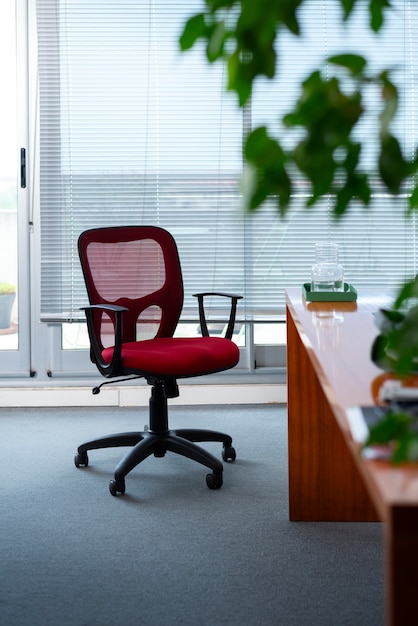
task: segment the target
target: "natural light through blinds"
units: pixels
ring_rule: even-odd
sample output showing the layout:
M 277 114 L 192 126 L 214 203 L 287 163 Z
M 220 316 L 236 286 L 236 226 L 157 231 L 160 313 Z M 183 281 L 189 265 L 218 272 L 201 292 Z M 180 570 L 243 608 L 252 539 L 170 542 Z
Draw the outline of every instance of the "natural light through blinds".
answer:
M 207 65 L 202 49 L 180 54 L 178 40 L 184 21 L 202 5 L 198 0 L 37 0 L 40 124 L 41 318 L 67 319 L 80 316 L 79 307 L 87 303 L 76 248 L 78 234 L 87 228 L 120 224 L 155 224 L 168 228 L 178 242 L 186 289 L 185 317 L 197 312 L 192 293 L 214 289 L 241 293 L 246 299 L 239 312 L 249 319 L 276 319 L 284 312 L 284 289 L 308 281 L 316 242 L 330 237 L 340 242 L 347 279 L 356 286 L 392 286 L 415 273 L 415 220 L 404 221 L 404 199 L 389 197 L 376 188 L 371 211 L 354 207 L 338 228 L 334 223 L 326 201 L 308 217 L 302 206 L 303 184 L 287 219 L 281 220 L 270 205 L 252 217 L 242 215 L 240 186 L 243 128 L 268 121 L 274 133 L 279 129 L 279 119 L 296 96 L 298 83 L 327 55 L 348 50 L 365 52 L 375 66 L 400 66 L 395 79 L 405 88 L 397 125 L 398 137 L 407 139 L 408 151 L 416 144 L 416 75 L 418 11 L 417 3 L 401 0 L 382 35 L 376 38 L 369 32 L 365 10 L 358 10 L 354 24 L 348 29 L 341 27 L 336 0 L 311 0 L 301 14 L 304 36 L 301 41 L 288 35 L 279 42 L 280 68 L 275 84 L 259 83 L 249 110 L 239 111 L 233 95 L 224 93 L 224 67 Z M 374 145 L 371 139 L 365 160 L 373 159 Z M 369 136 L 371 122 L 368 117 L 361 132 Z

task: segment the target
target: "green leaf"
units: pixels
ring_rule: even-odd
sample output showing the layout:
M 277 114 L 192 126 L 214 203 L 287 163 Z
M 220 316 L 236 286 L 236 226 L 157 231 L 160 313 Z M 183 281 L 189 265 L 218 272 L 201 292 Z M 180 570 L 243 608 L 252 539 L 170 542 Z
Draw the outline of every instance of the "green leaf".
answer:
M 180 47 L 182 51 L 192 48 L 196 41 L 201 37 L 205 37 L 207 30 L 204 14 L 197 14 L 188 19 L 184 27 L 183 32 L 180 37 Z
M 387 70 L 378 76 L 378 80 L 382 83 L 382 95 L 384 102 L 384 108 L 380 116 L 381 133 L 389 133 L 389 127 L 397 112 L 398 106 L 398 89 L 390 79 Z
M 391 356 L 387 353 L 388 340 L 387 335 L 380 334 L 376 337 L 372 344 L 371 349 L 371 359 L 374 364 L 378 367 L 384 371 L 395 371 L 396 367 L 396 359 Z
M 408 301 L 413 298 L 418 298 L 418 274 L 414 280 L 409 281 L 403 284 L 399 291 L 394 304 L 395 309 L 399 309 Z M 405 315 L 401 313 L 398 314 L 403 316 L 401 321 L 404 321 Z
M 244 178 L 245 202 L 248 209 L 252 211 L 259 207 L 268 197 L 277 196 L 279 204 L 279 211 L 283 214 L 289 203 L 291 194 L 291 182 L 286 170 L 286 157 L 279 143 L 273 138 L 269 136 L 266 127 L 262 126 L 257 128 L 250 133 L 245 142 L 244 151 L 245 158 L 251 167 Z
M 378 32 L 384 24 L 384 10 L 391 7 L 389 0 L 370 0 L 370 21 L 371 27 L 374 32 Z
M 334 212 L 336 216 L 340 216 L 344 214 L 349 204 L 353 198 L 353 195 L 350 188 L 346 185 L 341 189 L 338 192 L 336 196 L 336 201 L 334 205 Z
M 211 35 L 208 41 L 207 50 L 207 57 L 210 63 L 223 56 L 223 49 L 226 37 L 226 31 L 225 22 L 222 20 L 216 24 L 212 31 Z
M 409 415 L 403 412 L 397 412 L 393 411 L 388 413 L 385 418 L 373 426 L 370 430 L 369 437 L 366 445 L 375 444 L 385 444 L 390 442 L 397 438 L 402 437 L 409 430 L 411 419 Z
M 352 11 L 354 7 L 356 0 L 341 0 L 341 3 L 343 7 L 344 13 L 344 17 L 345 21 L 348 18 Z
M 374 32 L 378 32 L 383 25 L 384 21 L 384 10 L 391 7 L 389 0 L 369 0 L 370 25 Z M 340 0 L 342 6 L 344 11 L 344 20 L 347 20 L 360 0 Z
M 253 130 L 248 136 L 245 143 L 244 152 L 246 159 L 259 167 L 265 167 L 276 162 L 283 163 L 284 161 L 284 153 L 277 141 L 269 136 L 267 129 L 264 125 Z
M 229 57 L 227 66 L 228 70 L 228 76 L 227 89 L 237 92 L 240 107 L 243 107 L 248 101 L 252 93 L 252 78 L 249 77 L 247 68 L 241 63 L 240 56 L 240 52 L 237 51 Z
M 369 204 L 371 197 L 371 192 L 367 176 L 354 174 L 349 174 L 346 181 L 345 185 L 339 189 L 336 195 L 336 202 L 334 205 L 334 213 L 336 217 L 342 216 L 345 212 L 351 201 L 356 198 L 360 200 L 365 205 Z
M 382 179 L 389 191 L 395 194 L 399 193 L 402 184 L 409 174 L 410 170 L 408 163 L 404 160 L 398 140 L 393 136 L 389 134 L 385 134 L 381 140 L 381 150 L 379 158 L 379 171 Z
M 416 439 L 415 435 L 411 432 L 407 432 L 395 440 L 395 444 L 393 453 L 392 460 L 394 464 L 398 464 L 406 462 L 411 459 L 411 451 L 413 444 Z
M 366 59 L 362 56 L 354 54 L 341 54 L 333 56 L 328 59 L 329 62 L 335 65 L 343 67 L 349 70 L 353 76 L 356 76 L 362 74 L 367 65 Z
M 387 336 L 388 340 L 387 353 L 396 355 L 396 371 L 403 376 L 415 372 L 417 368 L 418 342 L 418 306 L 413 306 L 407 310 L 404 321 L 391 332 Z
M 347 154 L 345 159 L 343 163 L 343 167 L 349 172 L 354 172 L 358 164 L 360 159 L 361 149 L 361 145 L 358 143 L 352 143 L 350 142 L 347 148 Z M 354 183 L 357 181 L 353 178 L 352 182 Z
M 404 321 L 405 315 L 401 312 L 397 310 L 391 309 L 380 308 L 375 315 L 375 324 L 381 332 L 387 332 L 391 330 L 398 324 Z M 396 309 L 396 303 L 395 306 Z
M 299 21 L 297 15 L 298 7 L 302 4 L 304 0 L 282 0 L 278 3 L 277 0 L 273 0 L 273 4 L 276 3 L 276 8 L 278 15 L 278 22 L 280 25 L 280 22 L 286 26 L 289 31 L 295 35 L 300 35 L 300 26 Z
M 416 416 L 407 411 L 390 411 L 386 417 L 371 428 L 368 439 L 365 444 L 365 447 L 373 445 L 389 445 L 392 449 L 392 462 L 397 464 L 409 461 L 416 457 L 418 438 L 414 429 L 416 429 Z

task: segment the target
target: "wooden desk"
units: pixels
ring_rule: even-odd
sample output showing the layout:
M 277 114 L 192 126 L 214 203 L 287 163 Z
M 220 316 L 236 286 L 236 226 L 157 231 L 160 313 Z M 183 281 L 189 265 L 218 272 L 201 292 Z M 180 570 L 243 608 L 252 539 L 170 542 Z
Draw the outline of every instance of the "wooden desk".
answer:
M 359 446 L 353 441 L 346 416 L 346 407 L 373 404 L 372 383 L 382 372 L 370 361 L 370 347 L 377 333 L 372 314 L 382 303 L 383 294 L 359 294 L 357 303 L 309 303 L 304 300 L 301 289 L 290 289 L 286 292 L 287 312 L 287 382 L 288 390 L 289 516 L 291 521 L 370 521 L 379 520 L 385 522 L 386 577 L 387 593 L 387 623 L 391 626 L 415 625 L 418 621 L 416 599 L 418 591 L 418 466 L 393 467 L 389 462 L 366 460 L 361 456 Z

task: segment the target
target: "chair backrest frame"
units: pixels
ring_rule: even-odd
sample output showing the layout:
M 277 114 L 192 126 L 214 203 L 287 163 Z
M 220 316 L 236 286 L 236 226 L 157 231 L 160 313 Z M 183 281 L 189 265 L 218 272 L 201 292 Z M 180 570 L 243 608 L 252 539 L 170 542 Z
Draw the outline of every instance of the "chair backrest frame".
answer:
M 90 304 L 97 305 L 109 304 L 122 306 L 128 309 L 123 315 L 122 334 L 122 342 L 136 341 L 138 321 L 143 317 L 145 324 L 155 323 L 158 329 L 153 333 L 153 337 L 172 337 L 177 326 L 183 306 L 184 292 L 180 260 L 176 243 L 171 234 L 161 227 L 133 225 L 98 228 L 85 231 L 78 238 L 78 250 L 87 292 Z M 96 336 L 103 349 L 102 337 L 104 325 L 111 323 L 115 327 L 115 314 L 98 310 L 94 314 L 94 327 Z

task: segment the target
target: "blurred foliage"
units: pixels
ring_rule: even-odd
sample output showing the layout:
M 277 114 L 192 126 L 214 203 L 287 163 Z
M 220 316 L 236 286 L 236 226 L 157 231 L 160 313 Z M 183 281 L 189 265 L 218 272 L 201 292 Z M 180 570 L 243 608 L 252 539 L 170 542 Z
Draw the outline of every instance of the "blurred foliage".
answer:
M 16 292 L 16 286 L 13 284 L 5 282 L 0 282 L 0 295 L 6 295 L 15 294 Z
M 267 198 L 276 198 L 278 211 L 284 215 L 289 207 L 293 190 L 292 175 L 296 168 L 310 185 L 311 193 L 306 206 L 311 207 L 324 195 L 330 199 L 336 216 L 342 216 L 352 201 L 357 200 L 367 207 L 371 198 L 371 180 L 379 179 L 389 193 L 397 194 L 416 171 L 417 165 L 415 158 L 410 161 L 404 157 L 399 141 L 391 132 L 391 124 L 398 108 L 398 91 L 389 69 L 374 75 L 369 71 L 367 60 L 360 54 L 342 54 L 328 59 L 303 82 L 298 100 L 281 121 L 285 130 L 302 129 L 302 137 L 290 151 L 283 148 L 279 137 L 272 136 L 266 127 L 255 127 L 245 139 L 244 152 L 246 167 L 244 186 L 246 209 L 253 211 L 260 207 Z M 243 108 L 250 99 L 255 81 L 260 77 L 274 78 L 279 69 L 280 61 L 276 52 L 278 39 L 285 30 L 299 37 L 301 30 L 298 11 L 308 0 L 205 0 L 203 12 L 192 16 L 186 23 L 180 38 L 181 50 L 188 50 L 199 40 L 204 40 L 207 59 L 211 63 L 221 60 L 226 61 L 228 78 L 227 88 L 237 94 L 239 105 Z M 376 89 L 381 99 L 377 140 L 380 150 L 378 162 L 371 172 L 362 171 L 359 163 L 363 145 L 352 136 L 364 113 L 364 91 L 371 86 Z M 368 5 L 370 29 L 376 33 L 381 29 L 393 9 L 390 0 L 327 0 L 340 5 L 342 20 L 349 21 L 357 5 L 364 2 Z M 410 196 L 409 209 L 418 208 L 418 187 Z
M 410 376 L 415 377 L 418 373 L 418 276 L 407 282 L 401 287 L 392 309 L 381 309 L 376 313 L 375 322 L 380 332 L 372 344 L 371 357 L 374 363 L 380 368 L 387 371 L 396 373 L 406 385 Z M 392 460 L 396 463 L 413 460 L 418 460 L 418 402 L 408 404 L 404 402 L 401 407 L 395 403 L 388 405 L 393 408 L 384 419 L 370 430 L 370 436 L 365 446 L 385 444 L 389 443 L 392 447 Z
M 418 373 L 418 276 L 404 284 L 398 294 L 392 309 L 381 309 L 376 315 L 375 320 L 380 333 L 377 337 L 372 347 L 372 360 L 382 369 L 389 371 L 394 371 L 401 375 L 407 375 L 411 373 Z
M 373 446 L 390 445 L 392 462 L 395 464 L 411 461 L 416 461 L 418 458 L 418 417 L 415 412 L 398 409 L 394 409 L 389 411 L 385 417 L 370 429 L 370 433 L 367 441 L 364 447 Z
M 390 68 L 373 75 L 361 50 L 359 54 L 347 53 L 329 58 L 305 79 L 293 108 L 281 120 L 283 132 L 303 131 L 292 149 L 284 149 L 279 136 L 273 136 L 265 126 L 254 128 L 245 139 L 244 152 L 246 167 L 243 186 L 246 208 L 255 212 L 267 198 L 275 198 L 280 215 L 285 215 L 291 203 L 295 170 L 308 184 L 311 190 L 305 206 L 312 207 L 325 195 L 329 200 L 337 217 L 343 216 L 353 200 L 367 206 L 371 199 L 372 182 L 394 196 L 406 188 L 410 189 L 408 211 L 418 208 L 418 187 L 414 181 L 418 165 L 415 156 L 410 160 L 405 157 L 399 141 L 390 129 L 398 108 L 398 90 L 392 79 Z M 208 62 L 225 61 L 227 68 L 227 89 L 236 93 L 239 104 L 242 108 L 249 102 L 255 82 L 259 77 L 274 78 L 279 71 L 280 61 L 276 54 L 278 38 L 286 31 L 298 37 L 302 29 L 297 12 L 309 0 L 204 0 L 202 12 L 191 17 L 185 24 L 180 40 L 181 49 L 185 51 L 193 47 L 199 39 L 204 41 Z M 372 359 L 379 367 L 402 375 L 418 371 L 418 279 L 406 284 L 400 292 L 392 310 L 380 310 L 376 320 L 381 332 L 372 347 Z M 372 430 L 369 443 L 392 443 L 396 462 L 409 459 L 418 449 L 417 418 L 403 411 L 393 411 L 380 425 Z M 380 99 L 380 106 L 376 107 L 379 156 L 371 171 L 363 171 L 360 165 L 363 144 L 355 138 L 355 131 L 365 112 L 365 91 L 374 88 Z M 394 11 L 392 0 L 327 0 L 340 5 L 342 21 L 348 22 L 359 4 L 367 4 L 370 30 L 377 34 Z

